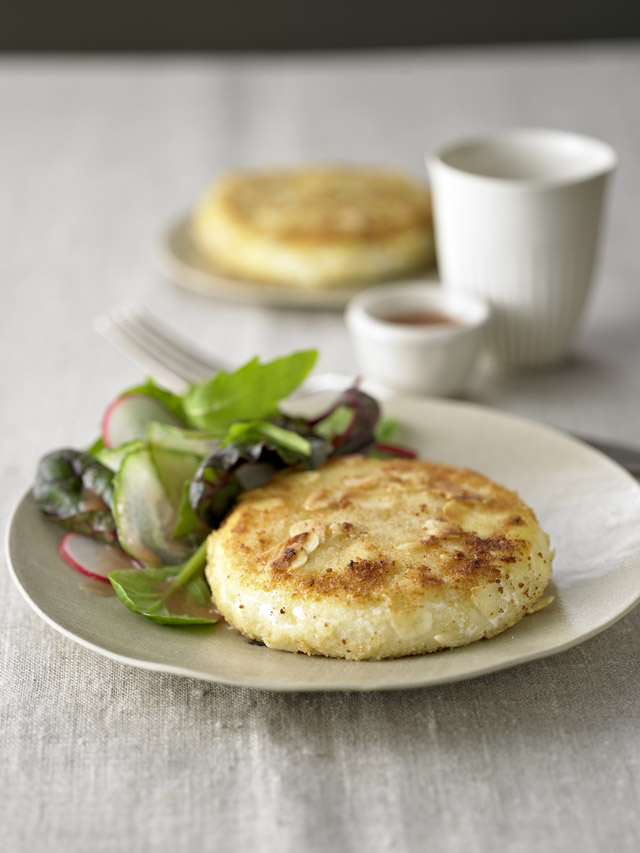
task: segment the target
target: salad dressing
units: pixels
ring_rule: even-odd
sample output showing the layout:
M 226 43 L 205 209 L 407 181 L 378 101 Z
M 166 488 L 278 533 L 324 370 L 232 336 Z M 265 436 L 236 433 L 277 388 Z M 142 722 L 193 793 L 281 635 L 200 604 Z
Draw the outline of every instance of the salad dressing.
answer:
M 82 589 L 94 595 L 102 597 L 111 597 L 116 595 L 115 591 L 110 582 L 96 578 L 84 577 L 81 582 L 80 585 Z
M 461 326 L 465 324 L 462 321 L 449 315 L 437 311 L 421 310 L 412 310 L 385 315 L 384 320 L 391 323 L 398 324 L 416 326 L 440 326 L 444 325 L 453 326 Z
M 171 613 L 190 616 L 194 618 L 204 618 L 212 620 L 220 620 L 222 617 L 211 601 L 205 605 L 201 604 L 188 594 L 184 587 L 180 587 L 165 598 L 164 597 L 170 588 L 173 578 L 165 580 L 153 580 L 150 585 L 154 592 L 158 597 L 163 599 L 166 607 Z

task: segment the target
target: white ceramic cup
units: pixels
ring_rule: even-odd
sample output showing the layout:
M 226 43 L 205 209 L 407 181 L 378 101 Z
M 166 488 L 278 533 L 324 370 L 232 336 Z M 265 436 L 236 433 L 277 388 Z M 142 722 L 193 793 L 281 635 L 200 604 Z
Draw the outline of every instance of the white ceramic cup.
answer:
M 448 291 L 436 284 L 429 285 L 422 282 L 399 283 L 368 288 L 351 299 L 346 310 L 346 322 L 350 332 L 359 369 L 368 382 L 396 391 L 452 397 L 463 391 L 470 378 L 475 360 L 482 345 L 484 329 L 489 317 L 489 308 L 483 300 L 473 295 Z M 415 325 L 393 321 L 400 316 L 415 316 L 422 313 L 436 313 L 452 319 L 451 323 Z
M 439 273 L 446 288 L 479 294 L 490 301 L 493 318 L 487 338 L 490 351 L 499 364 L 516 367 L 533 366 L 556 363 L 566 354 L 577 331 L 591 287 L 599 235 L 603 197 L 607 178 L 616 165 L 616 154 L 608 144 L 569 132 L 535 129 L 502 130 L 447 145 L 427 159 L 433 199 Z

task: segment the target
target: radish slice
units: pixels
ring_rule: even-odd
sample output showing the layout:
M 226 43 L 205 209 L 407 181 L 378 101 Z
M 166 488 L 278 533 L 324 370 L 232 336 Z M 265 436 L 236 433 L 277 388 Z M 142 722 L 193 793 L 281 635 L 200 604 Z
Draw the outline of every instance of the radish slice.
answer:
M 75 569 L 87 576 L 107 582 L 109 573 L 119 569 L 125 569 L 140 568 L 140 563 L 134 560 L 119 548 L 97 541 L 88 536 L 75 532 L 67 532 L 60 543 L 60 553 L 64 560 Z
M 107 448 L 113 448 L 136 440 L 145 438 L 147 425 L 151 422 L 158 422 L 175 426 L 183 426 L 182 421 L 161 402 L 157 399 L 149 395 L 141 393 L 123 395 L 113 401 L 105 412 L 102 423 L 102 435 L 104 443 Z

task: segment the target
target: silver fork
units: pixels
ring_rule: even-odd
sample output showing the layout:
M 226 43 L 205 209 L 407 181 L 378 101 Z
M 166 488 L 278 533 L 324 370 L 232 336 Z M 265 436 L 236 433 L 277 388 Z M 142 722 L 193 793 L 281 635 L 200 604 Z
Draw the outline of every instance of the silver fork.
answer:
M 117 349 L 127 356 L 147 374 L 154 377 L 161 385 L 177 393 L 182 392 L 188 383 L 203 380 L 222 370 L 227 370 L 231 367 L 214 360 L 177 335 L 135 302 L 116 306 L 107 314 L 95 318 L 93 327 Z M 351 380 L 343 375 L 327 373 L 312 377 L 305 382 L 304 392 L 339 391 L 350 385 Z
M 177 393 L 183 391 L 188 383 L 204 379 L 221 370 L 226 370 L 227 366 L 210 358 L 179 337 L 137 304 L 128 304 L 116 307 L 107 314 L 97 317 L 94 322 L 95 329 L 120 351 L 165 387 Z M 609 456 L 635 476 L 640 476 L 640 450 L 579 435 L 580 439 Z M 311 378 L 304 385 L 304 393 L 332 390 L 337 391 L 346 387 L 350 382 L 349 378 L 335 374 L 322 374 Z
M 215 362 L 164 326 L 137 303 L 118 305 L 107 314 L 95 317 L 94 328 L 116 348 L 164 386 L 175 392 L 183 391 L 186 384 L 204 379 L 228 367 L 220 362 Z

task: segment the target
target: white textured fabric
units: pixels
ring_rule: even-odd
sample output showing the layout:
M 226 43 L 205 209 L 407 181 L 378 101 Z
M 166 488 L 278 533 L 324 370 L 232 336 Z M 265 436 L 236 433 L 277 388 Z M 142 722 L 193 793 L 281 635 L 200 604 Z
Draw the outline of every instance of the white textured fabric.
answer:
M 136 299 L 212 353 L 236 364 L 257 352 L 266 357 L 311 344 L 321 347 L 320 370 L 350 370 L 354 362 L 341 317 L 337 313 L 270 310 L 216 302 L 174 289 L 155 273 L 149 259 L 159 232 L 189 205 L 218 170 L 232 166 L 336 159 L 394 163 L 422 173 L 422 152 L 457 134 L 504 124 L 556 126 L 603 137 L 618 150 L 622 163 L 612 186 L 597 289 L 572 359 L 555 371 L 514 375 L 479 374 L 471 399 L 584 432 L 640 444 L 640 266 L 638 246 L 640 50 L 632 45 L 453 51 L 310 58 L 4 59 L 0 62 L 0 244 L 2 397 L 2 519 L 31 481 L 38 456 L 56 446 L 86 444 L 95 436 L 101 411 L 117 390 L 140 379 L 139 371 L 92 332 L 92 317 L 123 299 Z M 310 851 L 428 850 L 432 852 L 637 850 L 640 773 L 639 609 L 596 638 L 562 655 L 468 682 L 418 691 L 364 694 L 277 694 L 224 687 L 127 668 L 77 646 L 43 623 L 25 604 L 4 568 L 0 573 L 0 826 L 6 851 L 165 851 L 188 850 Z

